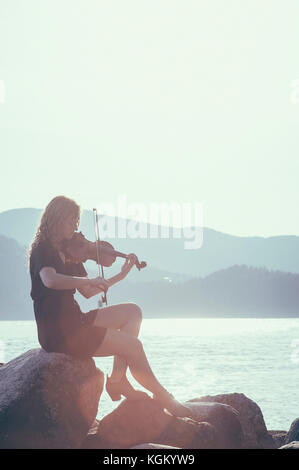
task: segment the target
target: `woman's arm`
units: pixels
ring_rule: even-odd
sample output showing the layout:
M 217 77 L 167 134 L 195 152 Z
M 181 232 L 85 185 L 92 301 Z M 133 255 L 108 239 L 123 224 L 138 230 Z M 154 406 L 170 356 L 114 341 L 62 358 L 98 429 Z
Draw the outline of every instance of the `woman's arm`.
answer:
M 99 286 L 95 286 L 89 285 L 83 286 L 77 289 L 85 298 L 89 298 L 94 296 L 103 292 L 113 285 L 121 280 L 126 276 L 120 273 L 108 279 L 103 279 L 103 286 L 97 287 Z M 105 285 L 105 289 L 103 288 Z
M 109 287 L 124 279 L 130 271 L 135 264 L 135 262 L 137 258 L 135 254 L 130 254 L 128 259 L 126 259 L 126 260 L 122 267 L 120 272 L 114 276 L 110 278 L 109 278 L 105 280 L 109 283 Z
M 88 279 L 88 277 L 76 277 L 68 276 L 57 274 L 54 268 L 42 268 L 45 269 L 53 269 L 58 276 L 62 276 L 64 278 L 68 278 L 76 280 L 80 279 L 88 282 L 84 283 L 74 286 L 70 287 L 65 287 L 65 289 L 70 288 L 70 289 L 75 288 L 86 298 L 89 298 L 102 292 L 108 290 L 108 288 L 125 278 L 135 264 L 136 255 L 130 254 L 130 258 L 126 260 L 124 264 L 121 269 L 121 272 L 112 277 L 108 279 L 105 279 L 100 276 L 94 279 Z M 57 288 L 56 286 L 51 288 Z M 62 287 L 59 288 L 63 289 Z
M 105 280 L 109 283 L 109 286 L 111 286 L 115 284 L 121 280 L 123 280 L 126 276 L 127 275 L 122 272 L 119 273 L 112 277 Z
M 120 273 L 106 280 L 109 282 L 109 285 L 113 285 L 120 281 L 124 279 L 133 267 L 134 266 L 136 261 L 137 261 L 137 258 L 135 254 L 129 254 L 128 257 L 122 267 Z
M 40 276 L 43 283 L 47 288 L 62 290 L 73 289 L 86 289 L 90 286 L 99 288 L 103 288 L 103 281 L 101 277 L 99 277 L 92 279 L 88 279 L 88 277 L 80 277 L 64 275 L 56 272 L 55 268 L 51 267 L 43 267 L 40 271 Z

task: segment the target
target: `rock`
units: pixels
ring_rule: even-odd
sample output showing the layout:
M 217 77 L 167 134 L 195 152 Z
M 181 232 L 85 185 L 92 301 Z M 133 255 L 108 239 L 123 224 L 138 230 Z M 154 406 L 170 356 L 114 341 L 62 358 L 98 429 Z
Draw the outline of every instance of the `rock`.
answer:
M 130 448 L 133 449 L 179 449 L 181 448 L 170 446 L 157 444 L 149 443 L 144 443 Z
M 185 449 L 214 449 L 218 448 L 219 437 L 214 426 L 207 422 L 200 422 L 187 418 L 184 419 L 172 417 L 172 421 L 169 425 L 153 442 L 165 445 L 174 446 Z
M 102 372 L 96 368 L 93 359 L 78 359 L 71 356 L 59 353 L 48 353 L 41 349 L 33 349 L 7 363 L 0 368 L 0 448 L 76 448 L 80 446 L 96 416 L 98 408 L 98 402 L 103 388 L 104 376 Z
M 280 447 L 279 449 L 299 449 L 299 441 L 293 441 L 289 443 Z
M 227 404 L 208 402 L 189 402 L 184 403 L 192 410 L 193 415 L 193 419 L 200 422 L 204 421 L 210 423 L 216 428 L 219 437 L 218 444 L 218 448 L 237 449 L 242 447 L 244 437 L 241 425 L 239 419 L 239 413 L 233 408 Z
M 114 411 L 103 418 L 98 424 L 97 432 L 89 435 L 84 444 L 84 448 L 111 449 L 123 449 L 146 443 L 165 445 L 174 447 L 191 449 L 198 448 L 216 448 L 218 444 L 218 437 L 215 429 L 210 423 L 198 423 L 197 421 L 187 418 L 177 418 L 164 411 L 158 402 L 149 397 L 143 398 L 139 400 L 124 400 Z
M 244 436 L 243 448 L 275 448 L 275 443 L 271 435 L 268 433 L 261 410 L 256 403 L 241 393 L 233 393 L 231 394 L 224 394 L 213 396 L 206 396 L 190 400 L 190 402 L 214 402 L 223 403 L 231 406 L 239 412 L 239 419 L 243 430 Z
M 290 429 L 286 435 L 285 444 L 288 444 L 294 441 L 299 441 L 299 418 L 296 418 L 292 423 Z
M 96 419 L 93 423 L 81 445 L 81 449 L 96 449 L 99 444 L 99 439 L 97 433 L 98 428 L 99 424 L 100 421 Z
M 275 443 L 275 447 L 278 448 L 285 444 L 285 440 L 287 433 L 287 431 L 271 430 L 268 431 L 272 437 Z

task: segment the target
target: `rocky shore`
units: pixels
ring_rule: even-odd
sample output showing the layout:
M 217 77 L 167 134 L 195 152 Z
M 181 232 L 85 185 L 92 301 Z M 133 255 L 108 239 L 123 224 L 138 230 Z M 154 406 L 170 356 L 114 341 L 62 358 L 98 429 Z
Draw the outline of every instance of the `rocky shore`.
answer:
M 299 449 L 299 418 L 295 419 L 288 431 L 267 430 L 261 410 L 257 404 L 243 394 L 237 393 L 199 397 L 188 400 L 184 403 L 192 412 L 192 418 L 177 418 L 172 416 L 150 397 L 140 394 L 140 399 L 132 400 L 123 400 L 115 410 L 100 420 L 96 420 L 101 395 L 104 388 L 104 374 L 95 365 L 93 359 L 83 360 L 59 353 L 47 353 L 41 349 L 33 349 L 5 364 L 0 365 L 0 448 L 5 449 L 29 448 L 34 449 L 131 449 L 154 449 L 169 448 L 192 449 Z

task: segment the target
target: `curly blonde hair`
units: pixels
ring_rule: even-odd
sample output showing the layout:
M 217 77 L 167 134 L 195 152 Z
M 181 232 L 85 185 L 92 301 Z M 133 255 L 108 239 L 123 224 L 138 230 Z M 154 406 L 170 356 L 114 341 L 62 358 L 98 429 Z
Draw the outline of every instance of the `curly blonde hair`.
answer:
M 70 215 L 77 217 L 79 223 L 81 211 L 80 207 L 74 200 L 64 196 L 56 196 L 49 202 L 41 216 L 38 228 L 37 229 L 36 234 L 28 252 L 28 260 L 29 262 L 33 248 L 39 244 L 42 240 L 50 240 L 55 247 L 56 241 L 60 233 L 60 226 L 63 220 Z

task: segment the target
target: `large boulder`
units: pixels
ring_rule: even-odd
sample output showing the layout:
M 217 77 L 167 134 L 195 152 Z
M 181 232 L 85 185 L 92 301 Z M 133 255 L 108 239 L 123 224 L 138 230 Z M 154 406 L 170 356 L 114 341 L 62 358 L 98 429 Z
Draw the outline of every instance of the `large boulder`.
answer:
M 170 446 L 157 444 L 149 443 L 145 443 L 135 446 L 131 447 L 131 449 L 157 449 L 155 450 L 164 449 L 170 449 L 168 450 L 175 449 L 179 449 L 181 448 Z
M 97 414 L 99 399 L 103 389 L 104 374 L 96 368 L 93 359 L 78 359 L 71 356 L 59 353 L 48 353 L 41 349 L 33 349 L 3 365 L 0 369 L 0 448 L 79 448 Z
M 299 418 L 296 418 L 292 423 L 290 428 L 286 436 L 285 440 L 285 444 L 288 444 L 294 441 L 299 441 Z
M 290 449 L 299 450 L 299 441 L 293 441 L 289 443 L 280 447 L 279 449 L 283 449 L 288 450 Z
M 261 410 L 256 403 L 241 393 L 233 393 L 231 394 L 224 394 L 213 396 L 206 396 L 190 400 L 190 402 L 208 402 L 221 403 L 229 405 L 238 411 L 239 415 L 238 415 L 244 435 L 243 448 L 276 448 L 275 442 L 270 434 L 267 430 Z M 185 404 L 189 405 L 189 401 Z
M 285 440 L 287 433 L 287 431 L 275 430 L 268 430 L 269 433 L 272 437 L 276 448 L 279 448 L 285 444 Z
M 213 426 L 206 422 L 200 422 L 187 418 L 177 418 L 164 411 L 160 404 L 151 398 L 143 396 L 140 400 L 125 400 L 111 413 L 106 416 L 97 423 L 97 429 L 90 432 L 82 447 L 84 448 L 111 449 L 115 449 L 131 448 L 140 444 L 149 443 L 189 449 L 200 448 L 218 448 L 218 436 L 217 432 Z
M 193 402 L 189 401 L 184 404 L 189 407 L 187 408 L 192 409 L 193 419 L 200 422 L 207 422 L 211 424 L 216 428 L 218 435 L 218 448 L 231 449 L 236 449 L 241 448 L 244 440 L 244 436 L 239 419 L 239 413 L 231 406 L 226 404 L 210 402 Z

